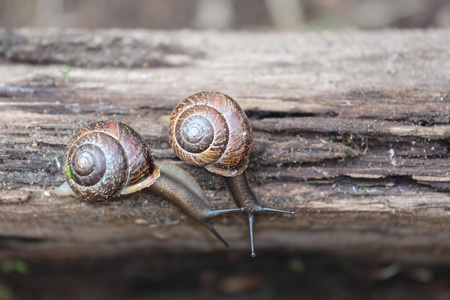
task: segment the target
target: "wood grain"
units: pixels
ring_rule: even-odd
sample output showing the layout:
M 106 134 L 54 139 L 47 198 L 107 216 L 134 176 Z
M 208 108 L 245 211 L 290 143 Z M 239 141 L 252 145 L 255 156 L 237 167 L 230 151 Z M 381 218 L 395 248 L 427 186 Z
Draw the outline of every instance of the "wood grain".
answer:
M 199 181 L 216 207 L 234 207 L 217 176 L 181 163 L 170 148 L 166 127 L 158 122 L 158 117 L 169 113 L 185 97 L 202 90 L 217 90 L 232 96 L 248 114 L 254 131 L 255 143 L 247 173 L 256 193 L 264 204 L 297 212 L 293 217 L 272 215 L 258 217 L 256 227 L 256 250 L 263 252 L 272 249 L 307 250 L 367 256 L 380 260 L 398 260 L 407 262 L 450 263 L 450 173 L 449 147 L 450 127 L 450 95 L 448 87 L 450 76 L 450 30 L 404 31 L 390 30 L 374 32 L 348 31 L 297 34 L 262 32 L 204 32 L 188 31 L 15 29 L 0 31 L 0 244 L 3 256 L 20 255 L 40 258 L 112 255 L 144 251 L 204 251 L 223 250 L 217 241 L 199 226 L 189 221 L 170 204 L 150 195 L 133 195 L 100 205 L 91 205 L 72 198 L 60 198 L 51 194 L 52 188 L 62 183 L 61 160 L 65 145 L 77 128 L 100 119 L 121 120 L 136 129 L 151 146 L 156 159 L 170 161 L 190 171 Z M 249 251 L 246 220 L 237 214 L 216 219 L 213 223 L 233 247 L 231 251 Z

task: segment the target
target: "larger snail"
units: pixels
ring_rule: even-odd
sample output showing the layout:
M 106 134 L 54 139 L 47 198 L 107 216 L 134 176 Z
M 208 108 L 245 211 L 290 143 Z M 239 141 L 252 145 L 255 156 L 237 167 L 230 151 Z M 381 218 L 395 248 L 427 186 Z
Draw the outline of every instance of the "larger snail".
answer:
M 64 158 L 64 168 L 67 182 L 53 191 L 60 196 L 75 195 L 90 202 L 103 202 L 120 195 L 141 191 L 145 191 L 161 197 L 173 203 L 182 211 L 196 221 L 204 225 L 221 241 L 228 247 L 227 243 L 217 232 L 209 222 L 210 219 L 218 215 L 239 210 L 239 209 L 212 209 L 197 181 L 188 173 L 182 169 L 169 164 L 159 163 L 158 167 L 154 161 L 150 150 L 139 134 L 129 126 L 121 122 L 107 121 L 100 121 L 86 126 L 78 130 L 67 146 Z
M 171 115 L 169 129 L 169 137 L 171 145 L 178 157 L 189 163 L 206 168 L 210 172 L 220 175 L 232 197 L 248 218 L 250 231 L 251 255 L 255 257 L 253 233 L 254 217 L 263 212 L 272 212 L 293 214 L 293 212 L 270 208 L 261 205 L 250 187 L 245 171 L 247 167 L 253 144 L 253 137 L 251 125 L 245 113 L 231 97 L 218 92 L 199 92 L 185 99 L 174 109 Z

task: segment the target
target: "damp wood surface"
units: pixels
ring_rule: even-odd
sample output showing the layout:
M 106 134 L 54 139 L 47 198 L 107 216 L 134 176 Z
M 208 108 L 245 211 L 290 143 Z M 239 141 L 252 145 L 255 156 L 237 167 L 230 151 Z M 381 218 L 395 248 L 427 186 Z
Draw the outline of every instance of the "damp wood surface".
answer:
M 248 222 L 238 213 L 215 218 L 212 223 L 233 248 L 227 249 L 202 227 L 190 221 L 169 203 L 147 194 L 138 194 L 120 198 L 105 204 L 89 204 L 73 198 L 63 198 L 52 195 L 52 189 L 63 182 L 61 163 L 65 145 L 78 128 L 91 122 L 106 119 L 123 121 L 138 131 L 150 145 L 156 160 L 163 160 L 182 166 L 197 178 L 216 208 L 235 207 L 218 176 L 178 161 L 170 147 L 166 128 L 159 118 L 168 114 L 184 98 L 199 91 L 210 90 L 223 92 L 236 99 L 249 117 L 254 131 L 254 147 L 247 172 L 251 185 L 263 204 L 280 209 L 296 211 L 294 216 L 268 214 L 257 217 L 255 236 L 257 255 L 263 256 L 268 251 L 323 251 L 340 255 L 354 255 L 375 260 L 438 264 L 450 264 L 450 161 L 448 157 L 450 130 L 450 30 L 389 30 L 369 32 L 357 31 L 286 33 L 264 32 L 206 32 L 188 31 L 15 29 L 0 31 L 0 257 L 32 257 L 38 259 L 127 255 L 139 252 L 249 252 Z

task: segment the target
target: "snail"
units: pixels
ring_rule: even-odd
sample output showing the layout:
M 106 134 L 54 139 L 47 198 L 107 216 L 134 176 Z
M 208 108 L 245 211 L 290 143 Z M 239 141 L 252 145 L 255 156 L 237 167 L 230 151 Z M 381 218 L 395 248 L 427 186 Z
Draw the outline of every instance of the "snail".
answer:
M 207 228 L 228 248 L 228 243 L 222 238 L 209 222 L 210 219 L 218 215 L 239 210 L 238 208 L 228 209 L 212 209 L 198 183 L 189 173 L 178 167 L 169 164 L 161 163 L 155 164 L 150 150 L 139 134 L 125 123 L 112 121 L 100 121 L 88 125 L 78 130 L 67 146 L 64 158 L 64 169 L 66 181 L 63 185 L 54 190 L 55 194 L 62 196 L 75 195 L 92 203 L 107 201 L 117 196 L 142 191 L 159 196 L 171 202 L 187 215 Z
M 172 148 L 179 158 L 191 164 L 203 167 L 213 173 L 220 175 L 233 199 L 247 217 L 249 222 L 251 249 L 251 255 L 255 257 L 253 233 L 254 222 L 255 216 L 263 212 L 272 212 L 293 214 L 293 212 L 266 207 L 261 205 L 250 187 L 245 171 L 247 167 L 253 144 L 253 137 L 251 125 L 245 113 L 240 107 L 237 102 L 227 95 L 217 92 L 199 92 L 185 99 L 174 109 L 171 115 L 169 129 L 169 137 Z

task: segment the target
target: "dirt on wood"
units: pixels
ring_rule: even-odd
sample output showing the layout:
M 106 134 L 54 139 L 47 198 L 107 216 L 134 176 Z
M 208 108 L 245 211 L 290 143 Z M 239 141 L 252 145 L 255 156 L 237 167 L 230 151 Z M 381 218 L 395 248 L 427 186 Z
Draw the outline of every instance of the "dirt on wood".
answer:
M 63 198 L 52 195 L 52 189 L 63 182 L 61 157 L 68 141 L 79 127 L 101 119 L 121 120 L 136 129 L 150 145 L 157 160 L 165 160 L 183 167 L 198 179 L 214 206 L 222 208 L 234 207 L 218 176 L 182 163 L 175 156 L 168 143 L 167 128 L 157 121 L 159 117 L 168 114 L 185 97 L 202 90 L 216 90 L 226 93 L 238 101 L 249 117 L 254 130 L 254 147 L 247 172 L 252 186 L 264 205 L 295 211 L 295 216 L 265 215 L 257 218 L 256 237 L 257 256 L 267 257 L 273 253 L 323 252 L 381 263 L 396 262 L 437 266 L 450 263 L 450 196 L 450 162 L 448 158 L 450 130 L 450 97 L 448 89 L 450 36 L 448 30 L 363 32 L 351 31 L 293 34 L 288 33 L 164 31 L 19 29 L 0 31 L 0 235 L 1 257 L 27 259 L 37 263 L 53 260 L 128 256 L 132 253 L 183 253 L 187 256 L 196 254 L 247 255 L 249 248 L 246 218 L 239 214 L 214 219 L 214 225 L 233 248 L 227 251 L 200 226 L 191 222 L 174 207 L 156 197 L 140 194 L 123 197 L 104 204 L 92 205 L 73 198 Z

